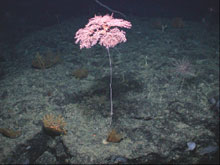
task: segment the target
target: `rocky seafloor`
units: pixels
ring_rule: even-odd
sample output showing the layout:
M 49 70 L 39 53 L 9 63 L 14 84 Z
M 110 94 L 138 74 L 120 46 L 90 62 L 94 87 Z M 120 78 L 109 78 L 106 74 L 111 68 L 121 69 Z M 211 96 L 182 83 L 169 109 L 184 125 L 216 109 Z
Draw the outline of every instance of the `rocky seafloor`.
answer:
M 129 17 L 133 28 L 126 30 L 127 42 L 110 49 L 113 65 L 113 97 L 114 113 L 110 127 L 109 74 L 109 63 L 106 49 L 98 45 L 88 49 L 79 50 L 79 45 L 75 44 L 74 36 L 76 31 L 87 23 L 88 18 L 80 17 L 64 21 L 55 25 L 26 32 L 24 27 L 24 35 L 14 39 L 13 35 L 17 30 L 9 30 L 10 38 L 5 34 L 5 40 L 1 39 L 0 46 L 0 153 L 0 163 L 20 163 L 24 164 L 39 163 L 70 163 L 74 164 L 105 163 L 217 163 L 219 158 L 219 41 L 219 32 L 218 27 L 204 24 L 199 22 L 184 20 L 184 27 L 178 28 L 173 27 L 169 18 L 163 20 L 168 26 L 164 31 L 153 26 L 155 18 L 147 18 Z M 66 123 L 67 134 L 59 136 L 49 136 L 43 129 L 43 117 L 48 114 L 61 115 Z M 112 127 L 121 135 L 122 141 L 115 143 L 103 143 Z M 184 75 L 178 69 L 178 65 L 185 61 L 189 62 L 192 74 Z M 52 59 L 59 56 L 56 60 L 49 60 L 49 65 L 34 62 L 35 58 L 41 59 L 47 55 Z M 33 67 L 39 64 L 39 68 Z

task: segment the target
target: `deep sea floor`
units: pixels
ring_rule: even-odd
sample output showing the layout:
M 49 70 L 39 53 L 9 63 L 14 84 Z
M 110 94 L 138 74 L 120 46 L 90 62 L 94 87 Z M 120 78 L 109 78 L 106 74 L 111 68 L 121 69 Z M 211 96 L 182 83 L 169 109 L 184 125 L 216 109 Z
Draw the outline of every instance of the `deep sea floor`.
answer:
M 111 126 L 110 124 L 109 77 L 109 63 L 106 48 L 97 45 L 89 49 L 80 49 L 75 42 L 74 36 L 76 31 L 88 22 L 88 18 L 81 17 L 64 21 L 49 27 L 16 27 L 1 34 L 0 51 L 0 140 L 0 163 L 21 163 L 25 164 L 34 163 L 130 163 L 217 163 L 219 150 L 219 41 L 219 27 L 215 25 L 208 25 L 201 22 L 182 20 L 174 24 L 172 18 L 164 18 L 128 17 L 133 27 L 126 30 L 127 42 L 118 45 L 110 50 L 113 68 L 113 103 L 114 113 Z M 58 121 L 46 121 L 60 123 L 67 133 L 59 136 L 51 136 L 43 129 L 45 116 L 49 114 L 63 117 Z M 106 138 L 113 128 L 121 139 L 117 142 L 106 142 Z M 52 119 L 45 120 L 58 120 L 58 118 Z

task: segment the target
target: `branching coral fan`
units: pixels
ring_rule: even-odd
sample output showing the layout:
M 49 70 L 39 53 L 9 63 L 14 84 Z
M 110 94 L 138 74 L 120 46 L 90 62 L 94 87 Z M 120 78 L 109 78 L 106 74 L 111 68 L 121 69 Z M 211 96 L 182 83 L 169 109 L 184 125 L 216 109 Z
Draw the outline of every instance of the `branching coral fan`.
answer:
M 105 48 L 110 48 L 115 46 L 119 43 L 124 42 L 126 42 L 126 38 L 125 34 L 127 34 L 122 30 L 120 30 L 116 27 L 131 28 L 131 23 L 122 19 L 116 19 L 111 15 L 106 15 L 104 16 L 96 16 L 90 19 L 88 23 L 85 27 L 78 30 L 75 37 L 76 41 L 75 43 L 80 43 L 80 49 L 85 47 L 86 48 L 90 48 L 96 44 L 98 41 L 100 45 L 107 47 Z
M 131 23 L 125 20 L 121 19 L 117 19 L 113 18 L 113 15 L 107 15 L 103 16 L 96 16 L 90 19 L 88 23 L 85 27 L 80 29 L 76 32 L 75 39 L 76 39 L 75 43 L 79 43 L 80 45 L 80 49 L 84 48 L 90 48 L 96 44 L 98 43 L 106 48 L 108 53 L 109 58 L 110 74 L 110 93 L 111 113 L 111 122 L 112 120 L 113 112 L 112 91 L 112 69 L 111 58 L 109 50 L 109 48 L 115 47 L 118 43 L 125 42 L 126 42 L 126 38 L 125 34 L 126 34 L 124 31 L 119 29 L 118 27 L 130 29 L 132 25 L 131 24 Z

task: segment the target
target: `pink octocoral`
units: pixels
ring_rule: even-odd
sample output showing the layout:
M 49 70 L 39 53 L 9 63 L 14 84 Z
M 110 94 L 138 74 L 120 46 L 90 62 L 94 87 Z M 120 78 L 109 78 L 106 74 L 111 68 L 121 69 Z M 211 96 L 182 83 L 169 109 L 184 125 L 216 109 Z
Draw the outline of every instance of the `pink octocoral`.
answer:
M 180 76 L 183 77 L 194 77 L 195 75 L 195 71 L 192 65 L 188 59 L 184 58 L 182 59 L 173 61 L 173 63 L 172 63 L 174 67 L 173 71 L 174 71 L 175 74 Z
M 106 15 L 104 16 L 96 16 L 90 19 L 87 25 L 83 28 L 79 29 L 76 33 L 75 37 L 76 41 L 75 43 L 80 43 L 80 49 L 84 48 L 90 48 L 99 42 L 99 44 L 105 47 L 106 47 L 108 54 L 109 58 L 110 74 L 110 93 L 111 113 L 111 120 L 110 125 L 112 121 L 113 111 L 112 90 L 112 69 L 111 56 L 109 50 L 109 48 L 116 46 L 117 44 L 122 42 L 126 42 L 126 37 L 125 35 L 126 33 L 118 28 L 119 27 L 127 28 L 131 28 L 131 23 L 122 19 L 117 19 L 113 18 L 113 15 L 109 16 L 110 15 Z
M 108 50 L 108 48 L 116 46 L 117 44 L 122 42 L 126 42 L 126 38 L 124 30 L 120 30 L 116 27 L 131 28 L 131 23 L 122 19 L 116 19 L 111 15 L 106 15 L 104 16 L 96 16 L 90 19 L 87 25 L 83 28 L 79 29 L 76 33 L 75 37 L 76 41 L 75 43 L 80 43 L 80 49 L 84 48 L 90 48 L 96 44 L 98 41 L 100 45 L 105 46 Z

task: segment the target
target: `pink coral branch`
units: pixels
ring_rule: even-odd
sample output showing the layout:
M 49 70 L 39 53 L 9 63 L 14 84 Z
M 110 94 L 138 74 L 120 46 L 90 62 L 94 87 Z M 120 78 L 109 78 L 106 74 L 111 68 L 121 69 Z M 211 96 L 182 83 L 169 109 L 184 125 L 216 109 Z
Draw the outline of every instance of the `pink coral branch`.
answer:
M 75 37 L 76 41 L 75 43 L 79 43 L 80 45 L 80 49 L 84 48 L 90 48 L 96 44 L 97 43 L 106 47 L 106 48 L 110 48 L 115 46 L 119 43 L 124 42 L 126 42 L 126 38 L 125 34 L 127 34 L 122 30 L 120 30 L 116 27 L 127 28 L 131 28 L 131 23 L 125 20 L 121 19 L 116 19 L 111 15 L 106 15 L 104 16 L 95 16 L 89 20 L 88 24 L 83 28 L 79 29 L 76 33 Z
M 84 48 L 90 48 L 96 44 L 98 43 L 106 48 L 108 53 L 109 58 L 110 74 L 110 93 L 111 113 L 111 120 L 110 125 L 111 125 L 113 113 L 112 89 L 112 69 L 111 56 L 109 50 L 109 48 L 114 47 L 119 43 L 128 41 L 126 39 L 126 34 L 122 29 L 121 31 L 118 27 L 130 29 L 132 25 L 131 24 L 131 23 L 125 20 L 121 19 L 117 19 L 113 18 L 113 15 L 109 16 L 110 15 L 106 15 L 104 16 L 95 16 L 89 20 L 88 24 L 83 28 L 79 29 L 76 33 L 75 38 L 76 39 L 75 43 L 79 43 L 80 45 L 80 49 Z

